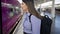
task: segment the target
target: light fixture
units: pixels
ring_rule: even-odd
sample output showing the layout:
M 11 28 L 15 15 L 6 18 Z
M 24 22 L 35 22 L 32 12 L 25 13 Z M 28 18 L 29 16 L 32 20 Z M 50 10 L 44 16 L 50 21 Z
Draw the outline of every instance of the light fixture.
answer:
M 22 0 L 16 0 L 20 3 L 22 3 Z

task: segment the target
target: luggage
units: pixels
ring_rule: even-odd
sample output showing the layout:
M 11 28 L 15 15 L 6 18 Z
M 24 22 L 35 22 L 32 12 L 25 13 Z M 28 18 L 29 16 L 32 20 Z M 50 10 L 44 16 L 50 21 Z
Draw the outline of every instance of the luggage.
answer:
M 42 20 L 41 18 L 41 25 L 40 34 L 50 34 L 51 30 L 51 27 L 52 21 L 46 14 L 43 18 Z

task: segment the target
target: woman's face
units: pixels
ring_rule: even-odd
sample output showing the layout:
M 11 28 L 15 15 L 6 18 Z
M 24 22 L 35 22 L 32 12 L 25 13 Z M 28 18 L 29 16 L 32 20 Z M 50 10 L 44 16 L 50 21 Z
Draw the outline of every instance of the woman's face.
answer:
M 26 11 L 27 13 L 28 9 L 27 5 L 23 2 L 21 5 L 21 7 L 25 13 Z

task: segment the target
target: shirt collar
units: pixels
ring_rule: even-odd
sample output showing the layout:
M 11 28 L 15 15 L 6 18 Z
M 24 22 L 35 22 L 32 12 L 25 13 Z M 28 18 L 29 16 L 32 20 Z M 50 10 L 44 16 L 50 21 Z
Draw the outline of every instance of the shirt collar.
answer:
M 30 13 L 29 12 L 26 13 L 29 17 Z

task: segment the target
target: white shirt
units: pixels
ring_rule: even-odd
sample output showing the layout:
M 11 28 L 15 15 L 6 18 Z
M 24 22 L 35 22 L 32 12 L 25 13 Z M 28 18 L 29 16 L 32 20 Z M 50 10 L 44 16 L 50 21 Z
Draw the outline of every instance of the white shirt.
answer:
M 31 23 L 29 21 L 29 17 L 30 13 L 25 13 L 24 16 L 23 28 L 24 32 L 31 34 L 40 34 L 40 32 L 41 20 L 36 17 L 33 15 L 31 15 Z M 31 29 L 31 24 L 32 22 L 32 32 Z

